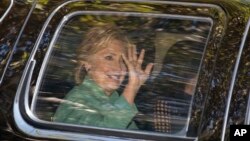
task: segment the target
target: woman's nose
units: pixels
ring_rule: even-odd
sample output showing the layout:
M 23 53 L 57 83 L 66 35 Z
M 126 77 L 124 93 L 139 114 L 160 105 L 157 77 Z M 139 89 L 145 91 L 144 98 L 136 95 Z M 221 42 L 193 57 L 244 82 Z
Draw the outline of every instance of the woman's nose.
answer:
M 117 72 L 121 72 L 126 71 L 126 69 L 124 65 L 125 64 L 120 63 L 122 62 L 118 62 L 116 63 L 115 63 L 114 67 Z

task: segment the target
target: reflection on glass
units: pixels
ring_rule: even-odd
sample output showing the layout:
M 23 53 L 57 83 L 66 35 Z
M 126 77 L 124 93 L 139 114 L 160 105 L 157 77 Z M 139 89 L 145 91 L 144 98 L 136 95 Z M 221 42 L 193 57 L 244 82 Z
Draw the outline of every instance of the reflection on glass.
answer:
M 119 30 L 119 29 L 112 25 L 113 26 L 102 26 L 94 27 L 89 30 L 84 38 L 84 40 L 77 49 L 77 64 L 75 78 L 77 85 L 66 96 L 63 103 L 58 108 L 54 116 L 54 121 L 59 122 L 79 124 L 103 127 L 117 128 L 126 129 L 126 128 L 133 129 L 138 129 L 132 119 L 138 112 L 134 102 L 135 97 L 141 85 L 145 82 L 149 75 L 153 65 L 149 63 L 144 71 L 141 67 L 141 63 L 143 62 L 144 54 L 144 50 L 140 52 L 139 56 L 137 57 L 136 48 Z M 124 80 L 126 73 L 128 76 L 128 82 L 125 86 L 123 91 L 120 96 L 116 91 L 121 85 Z
M 150 17 L 98 15 L 89 16 L 81 15 L 73 18 L 63 27 L 54 46 L 43 80 L 36 103 L 35 112 L 40 119 L 56 122 L 86 125 L 98 127 L 129 129 L 134 129 L 157 132 L 164 132 L 172 134 L 184 135 L 187 127 L 191 102 L 195 89 L 201 62 L 208 34 L 210 29 L 211 23 L 207 21 L 194 19 L 169 19 L 166 17 Z M 91 30 L 100 27 L 104 25 L 115 25 L 116 31 L 123 30 L 122 35 L 114 40 L 103 43 L 96 41 L 103 38 L 104 34 L 95 33 L 89 37 Z M 80 47 L 87 46 L 92 47 L 94 42 L 94 48 L 98 45 L 108 47 L 103 49 L 98 49 L 88 52 Z M 140 73 L 144 77 L 138 77 Z M 126 95 L 127 90 L 131 93 Z M 136 64 L 141 62 L 142 66 Z M 91 18 L 91 22 L 87 20 Z M 105 34 L 105 41 L 107 37 Z

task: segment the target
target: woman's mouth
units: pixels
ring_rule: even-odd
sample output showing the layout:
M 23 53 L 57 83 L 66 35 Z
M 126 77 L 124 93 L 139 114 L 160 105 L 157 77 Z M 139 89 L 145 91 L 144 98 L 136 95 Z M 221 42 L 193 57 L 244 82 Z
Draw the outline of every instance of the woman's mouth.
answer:
M 121 82 L 120 81 L 121 76 L 119 75 L 107 75 L 108 77 L 109 78 L 113 80 L 117 83 Z

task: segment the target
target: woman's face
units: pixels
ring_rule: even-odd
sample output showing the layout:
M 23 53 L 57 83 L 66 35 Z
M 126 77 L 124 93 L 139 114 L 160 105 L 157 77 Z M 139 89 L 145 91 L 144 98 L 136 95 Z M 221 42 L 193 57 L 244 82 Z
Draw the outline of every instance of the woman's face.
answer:
M 105 93 L 109 95 L 110 94 L 115 90 L 118 89 L 125 77 L 126 73 L 127 70 L 122 58 L 121 54 L 126 54 L 125 49 L 120 41 L 116 40 L 115 40 L 111 42 L 110 42 L 107 47 L 99 51 L 95 54 L 89 57 L 88 61 L 89 69 L 88 74 L 100 87 L 104 89 Z

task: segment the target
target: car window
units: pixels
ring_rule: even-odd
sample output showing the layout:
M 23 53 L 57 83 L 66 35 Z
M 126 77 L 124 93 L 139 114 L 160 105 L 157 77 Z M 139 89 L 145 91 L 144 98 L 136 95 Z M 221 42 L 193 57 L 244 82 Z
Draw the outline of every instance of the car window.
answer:
M 74 93 L 74 91 L 78 91 L 77 86 L 74 81 L 75 73 L 78 65 L 77 50 L 80 46 L 84 46 L 86 36 L 88 36 L 88 31 L 102 26 L 99 25 L 115 25 L 124 32 L 137 48 L 138 53 L 141 49 L 145 49 L 145 58 L 142 67 L 144 67 L 150 62 L 154 63 L 154 68 L 148 79 L 138 92 L 136 99 L 135 104 L 138 109 L 138 113 L 131 119 L 139 131 L 140 130 L 185 135 L 188 124 L 189 111 L 197 80 L 199 73 L 200 65 L 204 51 L 207 38 L 211 24 L 209 21 L 196 19 L 187 19 L 171 18 L 159 15 L 150 14 L 140 15 L 136 14 L 124 15 L 117 15 L 108 13 L 93 15 L 83 13 L 72 16 L 60 26 L 59 33 L 55 39 L 51 49 L 50 56 L 47 61 L 40 87 L 37 94 L 37 98 L 33 101 L 32 105 L 33 111 L 39 119 L 48 121 L 75 124 L 79 124 L 98 127 L 100 125 L 88 119 L 88 112 L 83 112 L 84 108 L 67 105 L 61 106 L 65 103 L 70 102 L 74 104 L 82 104 L 87 107 L 86 111 L 98 112 L 100 106 L 95 108 L 98 103 L 92 104 L 88 102 L 96 102 L 91 98 L 85 98 L 90 101 L 73 101 L 68 93 Z M 57 116 L 68 116 L 63 114 L 56 114 L 59 106 L 64 113 L 71 112 L 75 114 L 82 112 L 82 116 L 74 115 L 62 119 Z M 129 77 L 124 79 L 123 83 L 117 90 L 121 95 L 129 81 Z M 81 95 L 87 95 L 92 91 L 84 90 Z M 110 115 L 120 117 L 114 112 L 110 111 Z M 99 124 L 109 128 L 109 125 Z M 68 109 L 75 108 L 74 112 Z M 94 24 L 89 23 L 90 18 Z M 96 116 L 90 116 L 93 118 L 99 118 Z M 118 125 L 113 128 L 120 128 Z M 71 118 L 81 118 L 80 120 Z M 109 69 L 107 65 L 105 69 Z M 81 93 L 80 91 L 75 93 Z M 115 118 L 110 119 L 115 120 Z
M 210 12 L 215 10 L 219 16 L 223 16 L 217 8 L 209 5 L 202 5 L 201 11 L 198 7 L 201 5 L 196 5 L 190 9 L 188 4 L 179 6 L 178 3 L 164 2 L 149 3 L 137 2 L 131 3 L 123 1 L 115 2 L 106 1 L 102 3 L 91 4 L 76 0 L 63 3 L 49 14 L 45 22 L 41 22 L 42 28 L 31 53 L 17 92 L 16 101 L 14 108 L 15 120 L 19 128 L 27 134 L 44 138 L 48 134 L 62 135 L 68 139 L 72 139 L 67 135 L 76 134 L 79 139 L 89 133 L 105 136 L 147 139 L 160 139 L 173 138 L 179 140 L 192 140 L 197 136 L 197 132 L 205 95 L 199 102 L 194 104 L 192 100 L 200 98 L 201 91 L 196 89 L 201 75 L 204 80 L 209 81 L 210 75 L 206 76 L 205 71 L 201 74 L 201 65 L 214 58 L 214 48 L 219 42 L 219 38 L 210 38 L 210 33 L 221 33 L 224 26 L 217 26 L 224 22 L 222 18 L 214 23 L 210 16 Z M 106 26 L 116 27 L 109 32 L 117 35 L 112 42 L 100 43 L 98 39 L 107 41 L 102 38 L 107 36 L 96 36 L 103 33 L 96 30 Z M 137 90 L 132 101 L 123 92 L 127 90 Z M 18 122 L 21 118 L 27 129 L 36 129 L 43 134 L 31 133 Z M 35 9 L 33 13 L 45 14 L 41 10 L 48 8 L 46 4 L 39 8 Z M 104 47 L 103 51 L 99 49 L 84 50 L 87 45 Z M 191 136 L 187 134 L 190 128 L 196 128 Z M 106 47 L 113 52 L 105 57 Z M 137 89 L 126 89 L 129 83 L 131 87 Z M 205 83 L 201 86 L 208 87 L 209 83 Z M 199 112 L 192 111 L 194 106 Z M 186 11 L 193 11 L 190 16 Z M 191 122 L 196 124 L 189 127 Z M 31 18 L 38 18 L 31 14 Z M 95 71 L 95 73 L 86 73 L 90 71 Z M 107 78 L 99 82 L 102 77 Z M 142 63 L 141 67 L 135 64 Z M 209 43 L 211 48 L 206 48 Z M 92 35 L 90 31 L 97 33 Z M 106 97 L 112 93 L 112 97 Z M 97 41 L 89 44 L 93 40 Z M 209 69 L 209 74 L 213 71 Z M 137 77 L 139 73 L 142 77 Z M 81 79 L 80 83 L 76 80 Z M 130 83 L 132 79 L 134 83 Z M 58 108 L 60 112 L 57 114 Z M 119 32 L 119 35 L 114 32 Z

